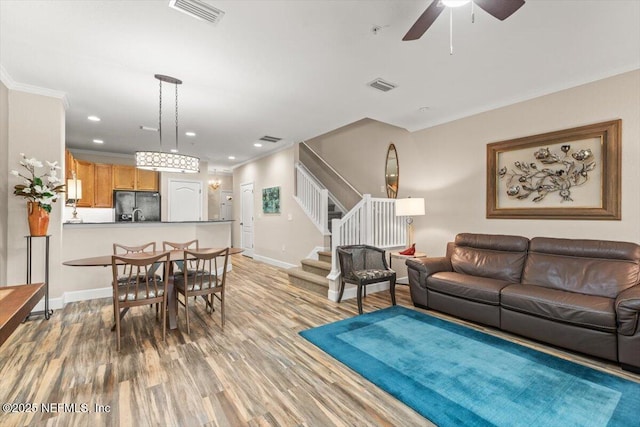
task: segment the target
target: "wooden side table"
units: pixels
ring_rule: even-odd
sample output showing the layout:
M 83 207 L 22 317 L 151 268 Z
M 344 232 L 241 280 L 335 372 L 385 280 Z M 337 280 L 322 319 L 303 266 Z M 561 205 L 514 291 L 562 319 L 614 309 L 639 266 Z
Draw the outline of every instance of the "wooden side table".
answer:
M 426 253 L 416 252 L 412 255 L 402 255 L 398 251 L 394 252 L 389 252 L 389 268 L 393 270 L 393 259 L 397 259 L 402 260 L 402 266 L 407 259 L 412 258 L 422 257 L 426 256 Z M 408 276 L 396 277 L 396 284 L 409 285 Z

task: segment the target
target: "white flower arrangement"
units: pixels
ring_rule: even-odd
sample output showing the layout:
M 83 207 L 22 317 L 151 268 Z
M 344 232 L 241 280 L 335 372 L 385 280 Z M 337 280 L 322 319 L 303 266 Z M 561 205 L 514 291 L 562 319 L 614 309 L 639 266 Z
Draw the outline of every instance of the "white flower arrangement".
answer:
M 36 176 L 36 169 L 44 167 L 42 162 L 34 158 L 27 158 L 24 153 L 20 153 L 22 159 L 19 163 L 29 172 L 30 176 L 26 176 L 15 170 L 10 171 L 12 175 L 22 178 L 24 183 L 15 185 L 14 190 L 14 194 L 37 203 L 46 211 L 50 213 L 52 208 L 51 205 L 59 198 L 59 194 L 65 192 L 65 188 L 64 181 L 57 176 L 57 171 L 61 169 L 57 162 L 51 162 L 45 161 L 49 171 L 40 176 Z

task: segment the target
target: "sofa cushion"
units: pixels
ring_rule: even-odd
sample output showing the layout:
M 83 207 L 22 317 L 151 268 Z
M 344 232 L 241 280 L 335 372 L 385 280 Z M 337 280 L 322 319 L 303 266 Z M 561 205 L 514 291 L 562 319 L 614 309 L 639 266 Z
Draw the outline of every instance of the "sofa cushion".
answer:
M 498 305 L 500 301 L 500 291 L 510 283 L 505 281 L 482 277 L 471 276 L 454 272 L 440 272 L 432 275 L 427 279 L 427 288 L 430 290 L 457 297 L 473 301 L 494 305 Z
M 523 267 L 528 246 L 528 239 L 517 236 L 493 235 L 463 233 L 456 235 L 455 246 L 451 252 L 451 263 L 453 271 L 462 274 L 495 279 L 515 283 L 520 282 Z
M 530 252 L 527 258 L 522 278 L 522 283 L 591 295 L 614 298 L 622 291 L 633 286 L 640 281 L 640 246 L 632 243 L 604 241 L 543 238 L 533 238 L 530 244 Z
M 614 299 L 583 294 L 525 284 L 516 284 L 505 287 L 501 294 L 501 306 L 506 309 L 512 310 L 552 320 L 601 331 L 615 333 L 617 328 L 614 307 Z

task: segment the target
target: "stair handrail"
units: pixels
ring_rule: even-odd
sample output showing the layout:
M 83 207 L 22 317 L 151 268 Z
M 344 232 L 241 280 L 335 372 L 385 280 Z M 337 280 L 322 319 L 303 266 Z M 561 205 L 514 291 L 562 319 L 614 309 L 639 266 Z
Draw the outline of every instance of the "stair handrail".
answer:
M 296 163 L 295 167 L 296 173 L 296 191 L 294 198 L 321 233 L 324 235 L 330 234 L 328 227 L 328 208 L 329 194 L 328 190 L 320 185 L 315 177 L 311 174 L 300 164 Z
M 327 189 L 325 185 L 301 162 L 296 162 L 295 165 L 303 170 L 305 174 L 306 174 L 322 189 Z M 334 204 L 338 211 L 342 213 L 349 211 L 330 191 L 328 194 L 329 202 Z
M 403 217 L 395 216 L 395 199 L 377 198 L 372 198 L 370 194 L 365 194 L 360 202 L 351 210 L 340 219 L 332 219 L 332 242 L 331 246 L 332 260 L 332 268 L 327 278 L 331 281 L 337 281 L 340 274 L 336 253 L 338 246 L 358 244 L 368 244 L 385 249 L 397 247 L 404 247 L 406 243 L 406 222 Z
M 361 193 L 334 168 L 328 163 L 314 150 L 304 141 L 300 142 L 301 146 L 302 145 L 318 159 L 323 165 L 337 176 L 340 180 L 360 197 L 362 198 L 363 194 Z

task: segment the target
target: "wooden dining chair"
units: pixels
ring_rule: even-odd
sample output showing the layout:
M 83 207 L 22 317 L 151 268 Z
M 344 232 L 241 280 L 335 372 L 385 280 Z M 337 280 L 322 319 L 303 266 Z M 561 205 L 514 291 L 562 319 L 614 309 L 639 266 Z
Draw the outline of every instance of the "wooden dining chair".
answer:
M 199 239 L 195 239 L 190 241 L 182 243 L 173 242 L 165 241 L 162 242 L 163 247 L 163 251 L 180 250 L 199 250 Z M 173 269 L 173 275 L 182 274 L 185 263 L 187 266 L 187 273 L 192 274 L 196 273 L 196 268 L 194 268 L 194 264 L 190 260 L 188 264 L 182 260 L 178 260 L 173 262 L 177 269 L 178 270 Z
M 148 243 L 136 246 L 130 246 L 117 243 L 113 243 L 113 255 L 122 255 L 124 256 L 135 253 L 150 252 L 156 252 L 156 242 L 150 242 Z M 123 265 L 119 267 L 119 277 L 118 282 L 122 284 L 126 283 L 129 280 L 131 267 Z M 153 268 L 149 270 L 150 274 L 155 275 L 161 263 L 157 263 Z
M 214 310 L 214 300 L 218 299 L 220 303 L 221 318 L 222 328 L 224 328 L 225 318 L 225 289 L 226 277 L 229 253 L 229 247 L 221 250 L 194 251 L 184 250 L 184 263 L 191 259 L 195 265 L 195 274 L 189 274 L 186 269 L 180 274 L 174 275 L 174 286 L 177 291 L 178 302 L 185 307 L 187 331 L 190 335 L 189 312 L 188 301 L 191 296 L 195 297 L 200 296 L 206 301 L 206 307 L 209 307 L 212 316 Z M 180 301 L 179 294 L 183 294 L 184 302 Z
M 121 326 L 121 317 L 129 308 L 149 304 L 161 304 L 163 336 L 163 342 L 166 336 L 166 319 L 168 274 L 167 272 L 170 260 L 170 256 L 168 252 L 155 255 L 142 253 L 123 255 L 112 255 L 113 293 L 113 299 L 114 315 L 116 324 L 117 350 L 120 351 Z M 165 266 L 162 278 L 158 275 L 150 273 L 156 264 Z M 122 265 L 128 273 L 128 279 L 120 282 L 121 275 L 119 269 Z M 156 310 L 156 318 L 158 313 Z

